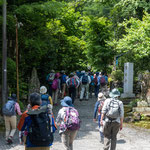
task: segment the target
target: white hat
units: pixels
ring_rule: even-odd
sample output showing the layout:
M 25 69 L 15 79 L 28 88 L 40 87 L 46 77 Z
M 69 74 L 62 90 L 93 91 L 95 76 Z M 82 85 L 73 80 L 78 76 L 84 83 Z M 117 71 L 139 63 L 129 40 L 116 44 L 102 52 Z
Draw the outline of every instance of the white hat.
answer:
M 47 88 L 45 86 L 41 86 L 40 88 L 40 92 L 41 94 L 45 94 L 47 92 Z
M 100 92 L 98 95 L 98 101 L 103 100 L 105 100 L 106 99 L 103 93 Z

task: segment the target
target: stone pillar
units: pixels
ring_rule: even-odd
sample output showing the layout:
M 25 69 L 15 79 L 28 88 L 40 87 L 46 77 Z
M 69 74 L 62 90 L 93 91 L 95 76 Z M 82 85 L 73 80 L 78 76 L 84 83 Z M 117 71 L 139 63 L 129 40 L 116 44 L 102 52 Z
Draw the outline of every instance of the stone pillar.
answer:
M 40 91 L 40 82 L 38 78 L 37 71 L 35 68 L 33 68 L 31 78 L 29 85 L 29 95 L 34 92 L 35 92 L 39 93 Z M 29 101 L 29 96 L 28 99 Z
M 121 96 L 122 98 L 131 97 L 135 97 L 135 94 L 133 94 L 133 63 L 128 63 L 130 62 L 124 64 L 124 92 Z

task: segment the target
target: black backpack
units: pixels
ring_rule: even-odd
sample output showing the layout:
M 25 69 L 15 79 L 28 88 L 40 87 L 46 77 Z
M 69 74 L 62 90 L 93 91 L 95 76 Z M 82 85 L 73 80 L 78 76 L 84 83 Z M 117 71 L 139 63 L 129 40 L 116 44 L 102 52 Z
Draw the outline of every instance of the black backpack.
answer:
M 53 143 L 53 132 L 52 125 L 51 114 L 48 113 L 48 109 L 47 106 L 42 106 L 37 109 L 33 110 L 29 110 L 27 114 L 31 117 L 32 123 L 31 121 L 31 126 L 29 128 L 29 132 L 27 136 L 28 136 L 31 143 L 36 146 L 46 146 L 44 147 L 48 146 Z
M 88 82 L 88 76 L 84 75 L 82 78 L 82 84 L 85 84 L 85 86 Z

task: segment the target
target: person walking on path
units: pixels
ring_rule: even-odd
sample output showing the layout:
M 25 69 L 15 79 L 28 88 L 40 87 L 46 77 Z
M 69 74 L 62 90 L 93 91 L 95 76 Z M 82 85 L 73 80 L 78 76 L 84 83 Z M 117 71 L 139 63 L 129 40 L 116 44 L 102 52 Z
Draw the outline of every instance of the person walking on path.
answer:
M 76 95 L 76 88 L 78 88 L 79 84 L 80 84 L 78 79 L 75 77 L 73 73 L 72 74 L 71 72 L 70 77 L 66 82 L 67 86 L 69 90 L 69 95 L 72 99 L 72 103 L 74 104 L 74 102 Z
M 96 116 L 98 111 L 98 123 L 100 135 L 100 142 L 103 143 L 104 141 L 104 136 L 102 131 L 101 133 L 100 127 L 101 127 L 100 123 L 101 117 L 101 113 L 104 102 L 106 99 L 104 95 L 102 94 L 104 93 L 99 93 L 98 95 L 98 99 L 96 103 L 95 102 L 94 113 L 94 117 L 93 121 L 96 122 Z
M 60 81 L 59 76 L 60 78 L 60 73 L 56 73 L 55 76 L 55 78 L 54 78 L 51 88 L 52 86 L 52 97 L 54 105 L 57 106 L 58 104 L 58 96 L 60 88 Z
M 61 94 L 62 94 L 61 96 L 63 99 L 66 94 L 66 81 L 67 75 L 66 75 L 64 70 L 62 70 L 61 73 Z
M 94 74 L 94 78 L 95 90 L 95 96 L 97 99 L 99 91 L 100 87 L 100 79 L 99 72 L 96 72 L 95 76 Z
M 67 96 L 62 100 L 61 99 L 61 104 L 62 108 L 59 110 L 56 120 L 56 122 L 59 127 L 59 133 L 61 137 L 61 140 L 63 144 L 64 148 L 64 150 L 73 150 L 73 142 L 77 134 L 78 130 L 80 127 L 80 123 L 78 111 L 75 109 L 72 103 L 72 101 L 71 97 Z
M 6 103 L 3 108 L 3 112 L 5 123 L 6 133 L 5 131 L 6 139 L 7 144 L 12 144 L 13 142 L 13 138 L 16 131 L 16 126 L 17 120 L 16 113 L 17 111 L 18 115 L 22 115 L 19 104 L 17 101 L 17 99 L 16 94 L 12 94 L 10 98 L 9 96 L 7 103 Z
M 41 103 L 42 103 L 40 94 L 36 93 L 32 93 L 31 95 L 30 93 L 30 101 L 31 107 L 30 109 L 25 111 L 22 115 L 17 127 L 19 131 L 20 131 L 24 132 L 24 136 L 25 142 L 24 140 L 25 146 L 25 150 L 49 150 L 53 142 L 53 134 L 57 128 L 55 124 L 53 115 L 51 115 L 51 108 L 47 107 L 46 105 L 40 107 Z
M 53 107 L 53 102 L 51 96 L 50 97 L 47 93 L 46 95 L 47 91 L 47 88 L 45 86 L 41 86 L 40 89 L 40 91 L 42 103 L 41 105 L 43 105 L 41 106 L 51 104 Z
M 49 74 L 46 76 L 46 80 L 48 84 L 48 92 L 51 97 L 52 97 L 52 84 L 55 77 L 55 71 L 53 70 L 51 70 Z
M 119 131 L 119 129 L 122 130 L 123 125 L 124 109 L 122 101 L 118 100 L 119 95 L 120 97 L 120 92 L 116 88 L 112 90 L 109 95 L 111 98 L 105 100 L 104 105 L 102 109 L 102 111 L 101 122 L 100 122 L 103 127 L 104 131 L 104 150 L 109 150 L 110 147 L 110 150 L 115 150 L 116 148 L 117 134 Z M 105 121 L 103 120 L 104 118 L 105 116 Z
M 82 101 L 85 93 L 86 91 L 86 98 L 84 99 L 88 100 L 89 98 L 89 84 L 91 83 L 91 79 L 89 75 L 87 73 L 83 73 L 85 74 L 81 77 L 80 81 L 81 85 L 81 92 L 80 97 L 80 101 Z

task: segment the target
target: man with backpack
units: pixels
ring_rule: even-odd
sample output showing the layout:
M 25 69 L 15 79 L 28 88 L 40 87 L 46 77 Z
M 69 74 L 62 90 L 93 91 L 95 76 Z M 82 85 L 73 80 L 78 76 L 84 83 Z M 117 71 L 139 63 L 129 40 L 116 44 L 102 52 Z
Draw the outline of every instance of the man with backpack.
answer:
M 80 100 L 81 101 L 82 101 L 85 93 L 86 91 L 86 98 L 84 99 L 88 100 L 89 98 L 89 84 L 91 83 L 91 79 L 89 75 L 86 73 L 84 73 L 80 80 L 81 86 Z
M 46 80 L 48 84 L 49 90 L 49 95 L 52 96 L 52 84 L 55 77 L 55 71 L 53 70 L 52 69 L 48 75 L 47 74 Z
M 103 71 L 100 75 L 100 84 L 101 92 L 106 92 L 107 88 L 108 79 L 107 75 L 106 77 L 104 72 Z
M 30 99 L 31 109 L 25 111 L 21 117 L 21 118 L 17 127 L 19 131 L 20 131 L 24 132 L 25 144 L 25 150 L 49 150 L 53 142 L 53 133 L 55 132 L 56 128 L 56 127 L 53 116 L 51 113 L 51 108 L 50 108 L 45 105 L 40 107 L 41 103 L 42 103 L 40 94 L 36 93 L 32 93 L 31 95 L 30 93 Z
M 117 134 L 120 128 L 121 131 L 123 126 L 124 110 L 123 103 L 117 98 L 120 96 L 120 92 L 116 88 L 112 90 L 109 95 L 111 97 L 108 99 L 106 99 L 104 105 L 102 109 L 101 124 L 103 127 L 104 125 L 104 150 L 109 150 L 110 147 L 110 150 L 115 150 L 116 148 Z M 103 121 L 103 120 L 105 116 L 105 121 Z
M 74 73 L 71 73 L 69 79 L 67 79 L 66 83 L 69 90 L 69 95 L 72 99 L 72 102 L 73 104 L 76 96 L 76 87 L 77 89 L 79 85 L 79 81 L 74 75 Z
M 7 102 L 3 107 L 2 111 L 4 116 L 5 123 L 6 133 L 5 131 L 6 139 L 7 144 L 12 144 L 13 142 L 13 137 L 15 133 L 16 129 L 16 125 L 17 121 L 16 113 L 17 111 L 18 115 L 22 115 L 20 108 L 19 103 L 17 103 L 17 99 L 16 94 L 12 94 L 11 97 L 9 97 Z
M 75 109 L 73 103 L 72 105 L 72 101 L 71 97 L 67 96 L 62 100 L 61 99 L 61 104 L 62 108 L 59 110 L 56 120 L 56 122 L 59 127 L 59 133 L 61 137 L 61 140 L 63 144 L 64 148 L 64 150 L 73 150 L 73 142 L 75 138 L 80 127 L 80 123 L 79 114 L 77 110 Z
M 95 76 L 94 74 L 94 78 L 95 92 L 95 96 L 97 99 L 99 91 L 100 87 L 100 79 L 99 72 L 96 72 Z

